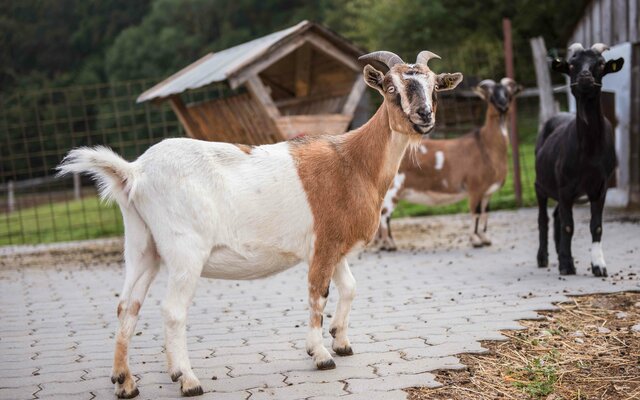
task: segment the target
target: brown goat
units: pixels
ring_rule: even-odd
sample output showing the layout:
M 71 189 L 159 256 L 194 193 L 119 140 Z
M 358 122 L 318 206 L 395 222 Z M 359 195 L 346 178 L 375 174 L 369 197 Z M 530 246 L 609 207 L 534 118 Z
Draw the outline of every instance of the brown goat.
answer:
M 504 78 L 498 83 L 488 79 L 483 81 L 473 90 L 488 104 L 484 125 L 470 133 L 458 138 L 445 140 L 423 139 L 414 154 L 407 152 L 383 203 L 380 224 L 375 244 L 379 249 L 393 251 L 396 247 L 390 228 L 390 217 L 400 199 L 430 206 L 450 204 L 469 198 L 469 206 L 473 220 L 470 240 L 474 247 L 491 246 L 491 241 L 487 236 L 488 205 L 491 195 L 501 188 L 505 181 L 507 170 L 507 150 L 509 142 L 507 127 L 507 117 L 510 106 L 521 88 L 515 81 L 509 78 Z

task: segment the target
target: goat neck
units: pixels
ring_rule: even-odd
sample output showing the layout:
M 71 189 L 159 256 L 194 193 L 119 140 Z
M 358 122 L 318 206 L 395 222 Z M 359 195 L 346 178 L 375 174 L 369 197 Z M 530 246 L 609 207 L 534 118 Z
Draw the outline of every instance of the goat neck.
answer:
M 604 123 L 604 119 L 601 104 L 601 97 L 599 92 L 596 96 L 587 97 L 579 96 L 575 96 L 576 100 L 577 114 L 576 123 L 578 143 L 583 150 L 590 153 L 599 148 L 602 148 L 601 144 L 605 134 Z
M 388 110 L 385 102 L 378 109 L 371 119 L 361 127 L 342 136 L 345 159 L 350 160 L 352 171 L 358 171 L 374 183 L 382 199 L 389 187 L 393 178 L 397 172 L 406 149 L 411 139 L 409 135 L 393 131 L 390 126 Z
M 480 135 L 483 140 L 488 143 L 493 143 L 504 146 L 506 151 L 506 146 L 508 145 L 509 141 L 507 125 L 509 112 L 505 113 L 501 113 L 491 102 L 488 102 L 484 123 L 480 130 Z

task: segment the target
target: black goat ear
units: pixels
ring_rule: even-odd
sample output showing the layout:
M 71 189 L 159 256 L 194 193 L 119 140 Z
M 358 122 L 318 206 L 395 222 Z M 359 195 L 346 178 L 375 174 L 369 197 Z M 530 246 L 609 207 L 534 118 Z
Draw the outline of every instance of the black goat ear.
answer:
M 619 58 L 614 60 L 610 60 L 606 62 L 603 74 L 603 76 L 609 73 L 613 73 L 617 72 L 621 70 L 624 63 L 624 59 L 623 58 Z
M 551 66 L 552 70 L 558 72 L 566 74 L 569 74 L 569 65 L 565 60 L 559 59 L 554 59 L 551 64 Z

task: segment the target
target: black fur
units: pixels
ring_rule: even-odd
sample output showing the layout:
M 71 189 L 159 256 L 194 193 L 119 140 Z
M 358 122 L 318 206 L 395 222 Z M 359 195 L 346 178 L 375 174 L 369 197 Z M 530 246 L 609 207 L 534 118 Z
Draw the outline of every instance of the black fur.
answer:
M 577 199 L 586 194 L 591 204 L 591 233 L 593 242 L 600 242 L 602 230 L 602 215 L 608 183 L 616 167 L 616 159 L 612 126 L 602 113 L 600 98 L 602 77 L 608 72 L 615 72 L 624 64 L 622 59 L 615 60 L 615 69 L 611 71 L 600 54 L 592 50 L 583 50 L 575 53 L 568 61 L 556 60 L 553 64 L 554 70 L 568 74 L 571 80 L 571 89 L 577 104 L 577 115 L 562 113 L 551 118 L 544 125 L 538 136 L 536 147 L 536 178 L 535 187 L 539 208 L 538 224 L 539 228 L 539 247 L 537 259 L 539 267 L 546 267 L 548 263 L 548 222 L 547 207 L 548 197 L 559 202 L 554 214 L 554 239 L 559 262 L 560 275 L 576 274 L 571 251 L 571 241 L 574 230 L 572 207 Z M 599 268 L 591 271 L 597 276 L 606 275 L 606 270 L 601 272 Z

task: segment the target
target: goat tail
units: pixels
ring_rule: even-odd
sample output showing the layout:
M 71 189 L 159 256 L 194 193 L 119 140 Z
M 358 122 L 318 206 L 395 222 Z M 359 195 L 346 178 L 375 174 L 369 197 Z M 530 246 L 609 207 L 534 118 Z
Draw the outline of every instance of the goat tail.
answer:
M 101 199 L 108 202 L 116 200 L 121 206 L 125 207 L 130 203 L 135 191 L 137 170 L 133 165 L 125 160 L 108 147 L 102 146 L 94 147 L 82 147 L 70 150 L 57 168 L 57 176 L 64 176 L 70 174 L 75 174 L 86 173 L 90 175 L 95 179 Z

